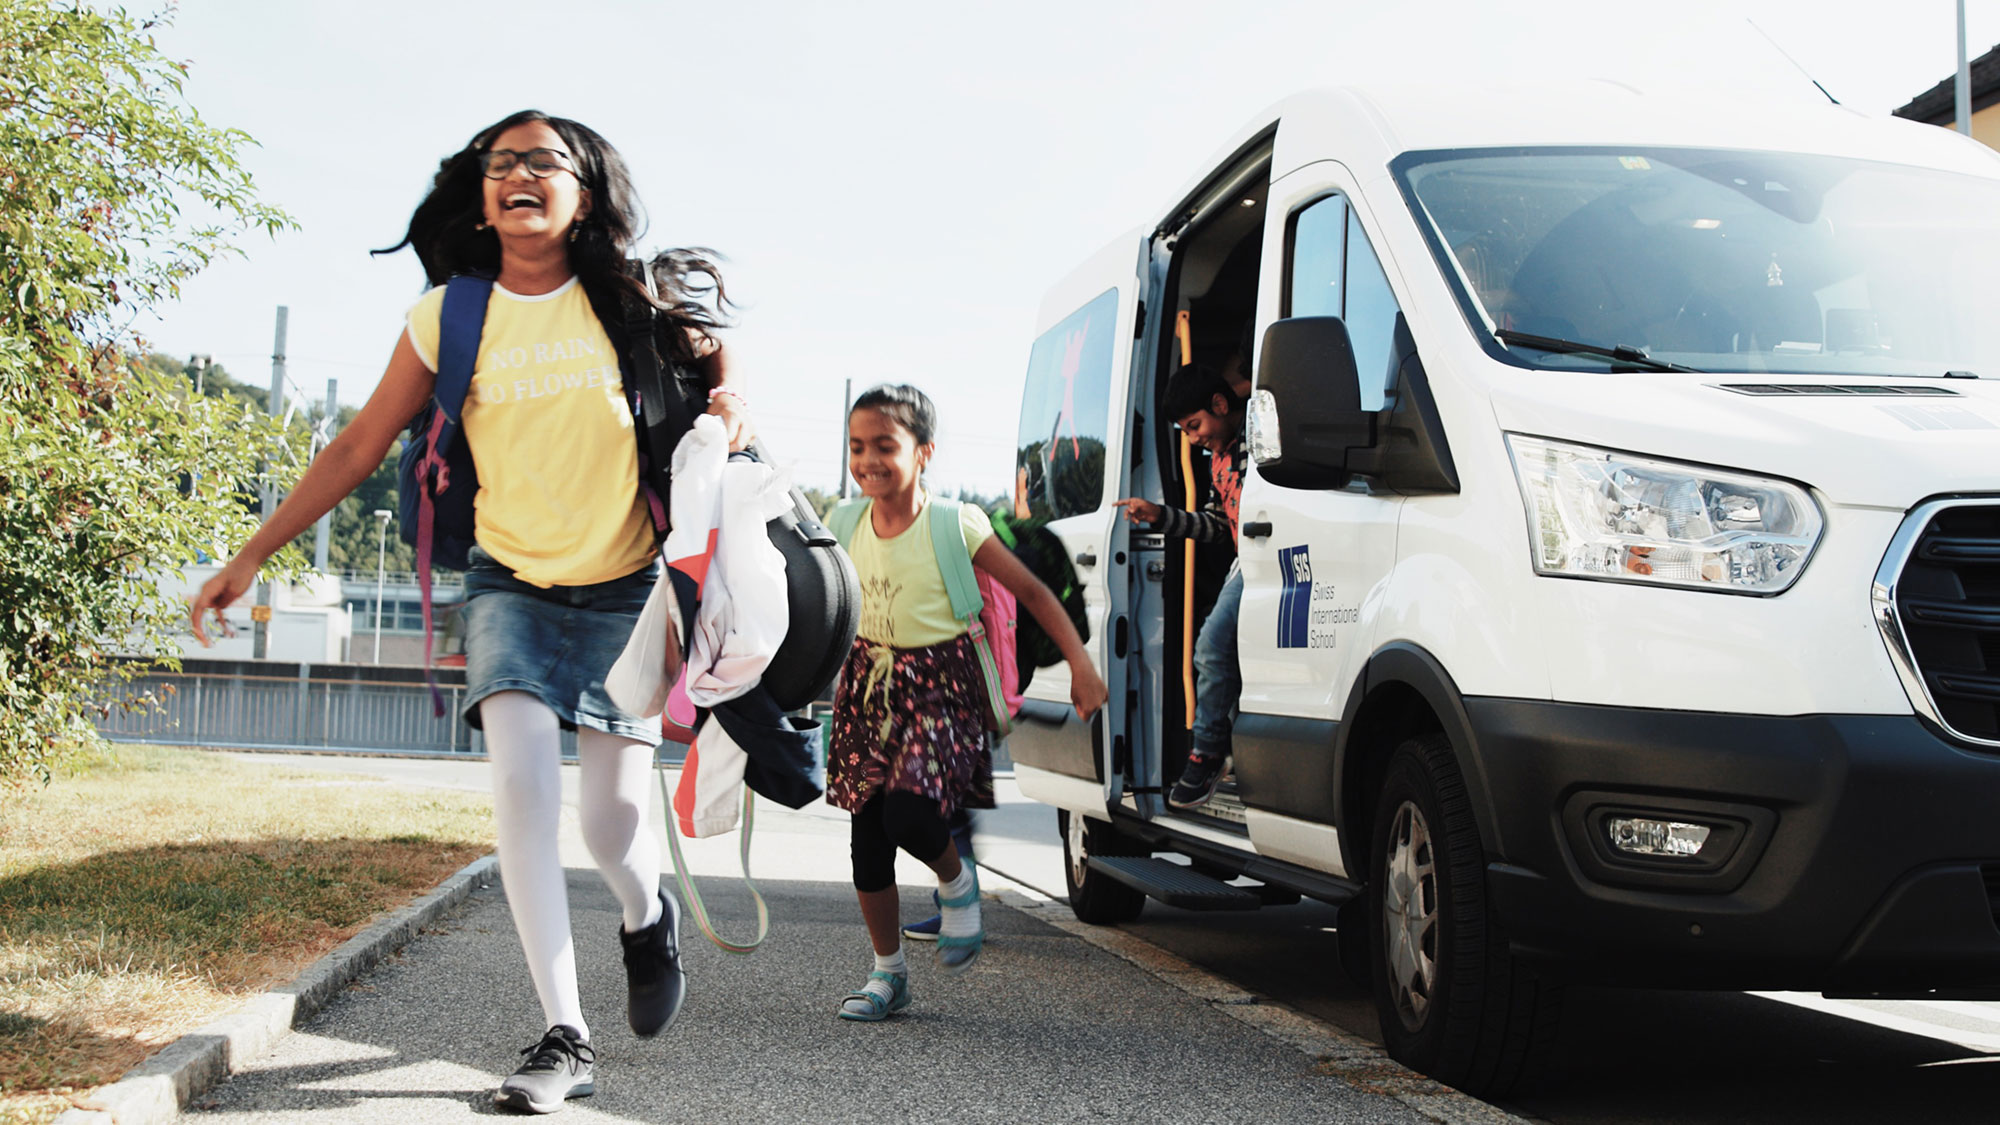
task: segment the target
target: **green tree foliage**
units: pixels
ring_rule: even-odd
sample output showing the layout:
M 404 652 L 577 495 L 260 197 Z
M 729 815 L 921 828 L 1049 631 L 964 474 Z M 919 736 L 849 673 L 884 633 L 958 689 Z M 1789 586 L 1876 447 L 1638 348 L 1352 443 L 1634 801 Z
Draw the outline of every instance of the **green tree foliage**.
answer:
M 384 537 L 381 523 L 371 514 L 377 510 L 396 511 L 398 502 L 397 464 L 400 447 L 392 447 L 379 467 L 333 510 L 329 531 L 328 570 L 333 573 L 348 571 L 373 573 L 378 567 L 378 548 L 383 550 L 382 566 L 391 573 L 409 573 L 415 570 L 415 550 L 400 540 L 393 517 Z M 208 397 L 234 399 L 261 412 L 268 397 L 268 389 L 236 381 L 219 365 L 210 365 L 199 372 L 191 365 L 161 353 L 151 353 L 142 360 L 151 369 L 180 375 Z M 313 429 L 324 419 L 323 403 L 294 417 L 290 441 L 308 442 Z M 342 407 L 325 435 L 330 438 L 359 414 L 356 406 Z M 314 532 L 297 541 L 301 552 L 312 553 Z
M 186 65 L 162 56 L 149 35 L 152 25 L 84 0 L 0 0 L 0 700 L 0 779 L 43 776 L 62 753 L 96 738 L 88 720 L 110 677 L 131 669 L 107 656 L 112 649 L 172 654 L 186 611 L 162 582 L 185 565 L 227 554 L 255 524 L 243 496 L 256 490 L 264 462 L 281 485 L 305 453 L 236 396 L 195 396 L 184 375 L 142 362 L 128 326 L 249 231 L 277 232 L 291 223 L 283 213 L 258 202 L 238 156 L 249 137 L 205 124 L 181 96 Z

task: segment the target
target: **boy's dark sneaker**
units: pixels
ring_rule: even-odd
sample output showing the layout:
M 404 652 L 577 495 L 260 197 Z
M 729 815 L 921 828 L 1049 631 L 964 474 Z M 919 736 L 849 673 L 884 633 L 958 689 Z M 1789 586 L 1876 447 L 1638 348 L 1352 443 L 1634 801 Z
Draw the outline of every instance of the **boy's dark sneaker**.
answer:
M 924 941 L 936 941 L 941 931 L 941 911 L 923 921 L 902 927 L 903 936 L 910 939 Z M 935 907 L 939 897 L 937 892 L 933 891 L 931 896 Z
M 1176 809 L 1191 809 L 1201 806 L 1211 799 L 1225 774 L 1228 760 L 1226 756 L 1191 753 L 1182 773 L 1171 789 L 1168 798 L 1169 805 Z
M 594 1049 L 575 1030 L 565 1025 L 557 1025 L 550 1028 L 538 1042 L 522 1051 L 528 1058 L 516 1071 L 501 1083 L 493 1096 L 496 1106 L 521 1112 L 544 1114 L 556 1112 L 570 1098 L 588 1096 L 594 1093 Z
M 634 1033 L 642 1037 L 650 1037 L 666 1029 L 677 1016 L 685 996 L 685 974 L 680 962 L 678 944 L 679 908 L 676 898 L 662 890 L 659 894 L 662 905 L 662 916 L 652 925 L 634 933 L 619 931 L 628 982 L 628 1021 Z

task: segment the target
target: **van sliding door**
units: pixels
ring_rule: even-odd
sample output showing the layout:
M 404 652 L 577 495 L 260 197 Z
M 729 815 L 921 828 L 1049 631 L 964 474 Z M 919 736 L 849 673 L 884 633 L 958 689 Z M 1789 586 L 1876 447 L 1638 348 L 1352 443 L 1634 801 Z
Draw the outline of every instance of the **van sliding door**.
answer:
M 1015 516 L 1042 520 L 1064 542 L 1082 588 L 1090 631 L 1087 645 L 1110 690 L 1109 702 L 1092 725 L 1078 723 L 1069 704 L 1070 674 L 1063 664 L 1036 670 L 1008 745 L 1022 792 L 1033 799 L 1098 816 L 1124 792 L 1123 755 L 1114 753 L 1127 737 L 1125 660 L 1117 638 L 1126 627 L 1128 534 L 1111 502 L 1126 493 L 1125 424 L 1143 232 L 1136 230 L 1105 248 L 1052 290 L 1041 305 L 1019 415 L 1014 497 Z

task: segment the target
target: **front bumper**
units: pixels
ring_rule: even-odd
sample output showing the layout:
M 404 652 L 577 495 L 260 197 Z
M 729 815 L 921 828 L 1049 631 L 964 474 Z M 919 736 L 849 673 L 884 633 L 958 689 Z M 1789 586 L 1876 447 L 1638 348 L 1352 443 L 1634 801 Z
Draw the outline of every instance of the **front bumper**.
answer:
M 1474 698 L 1465 700 L 1474 743 L 1468 772 L 1489 827 L 1488 886 L 1494 918 L 1518 955 L 1558 963 L 1569 979 L 1638 986 L 1803 990 L 1848 993 L 1988 995 L 2000 987 L 2000 755 L 1963 749 L 1912 716 L 1837 715 L 1766 717 Z M 1623 859 L 1601 839 L 1602 810 L 1616 806 L 1736 826 L 1728 862 L 1705 869 Z

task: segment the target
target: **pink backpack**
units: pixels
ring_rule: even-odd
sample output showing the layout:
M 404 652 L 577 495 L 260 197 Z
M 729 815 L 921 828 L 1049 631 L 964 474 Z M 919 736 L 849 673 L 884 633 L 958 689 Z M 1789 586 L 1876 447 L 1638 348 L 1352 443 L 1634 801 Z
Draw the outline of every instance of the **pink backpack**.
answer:
M 975 566 L 973 570 L 983 605 L 978 616 L 992 660 L 996 666 L 1002 697 L 1008 717 L 1018 716 L 1023 697 L 1021 689 L 1017 653 L 1018 606 L 1016 597 L 989 572 Z

